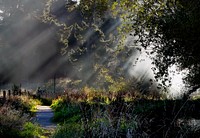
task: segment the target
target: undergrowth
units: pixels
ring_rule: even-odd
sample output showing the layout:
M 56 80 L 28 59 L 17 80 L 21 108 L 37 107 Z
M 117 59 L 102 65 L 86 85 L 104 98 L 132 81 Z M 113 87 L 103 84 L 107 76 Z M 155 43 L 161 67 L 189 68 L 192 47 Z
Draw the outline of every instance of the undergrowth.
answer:
M 89 137 L 94 138 L 98 137 L 101 138 L 109 137 L 110 138 L 119 138 L 124 137 L 131 138 L 135 137 L 138 138 L 153 137 L 151 138 L 160 137 L 198 137 L 200 133 L 200 126 L 191 124 L 191 120 L 199 119 L 200 114 L 199 107 L 200 107 L 199 100 L 185 100 L 179 99 L 175 100 L 159 99 L 153 99 L 149 97 L 146 98 L 142 97 L 138 97 L 137 92 L 123 91 L 119 91 L 112 93 L 108 91 L 107 96 L 104 91 L 100 96 L 95 90 L 95 94 L 92 94 L 93 89 L 88 88 L 75 93 L 70 93 L 53 101 L 51 107 L 55 112 L 54 121 L 61 123 L 53 137 L 58 138 L 72 137 L 83 138 Z
M 36 99 L 32 99 L 31 97 L 23 96 L 16 96 L 10 98 L 0 105 L 0 137 L 5 138 L 19 138 L 25 138 L 38 137 L 42 136 L 42 130 L 38 125 L 31 123 L 31 118 L 33 114 L 36 110 L 36 106 L 41 103 L 40 101 Z

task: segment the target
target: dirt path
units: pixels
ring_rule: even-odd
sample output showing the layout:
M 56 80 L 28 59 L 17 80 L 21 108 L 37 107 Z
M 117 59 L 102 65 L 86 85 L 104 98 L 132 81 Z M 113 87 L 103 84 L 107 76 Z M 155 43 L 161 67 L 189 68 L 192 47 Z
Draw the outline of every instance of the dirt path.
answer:
M 51 121 L 53 120 L 51 120 L 54 114 L 51 108 L 49 107 L 51 106 L 37 106 L 36 118 L 36 122 L 43 128 L 49 130 L 53 129 L 53 131 L 56 127 L 56 124 Z

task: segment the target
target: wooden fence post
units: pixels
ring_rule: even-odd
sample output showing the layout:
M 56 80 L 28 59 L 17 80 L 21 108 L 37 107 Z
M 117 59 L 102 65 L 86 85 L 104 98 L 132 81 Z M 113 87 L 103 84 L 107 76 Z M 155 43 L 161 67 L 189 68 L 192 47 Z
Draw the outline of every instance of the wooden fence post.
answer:
M 26 91 L 26 88 L 24 91 L 24 95 L 28 96 L 26 95 L 28 95 Z
M 28 90 L 27 92 L 28 96 L 30 96 L 30 92 Z
M 21 87 L 18 91 L 19 96 L 21 96 L 22 92 L 21 91 Z
M 18 96 L 19 95 L 19 91 L 17 90 L 15 90 L 16 95 Z
M 22 93 L 22 91 L 21 86 L 21 82 L 18 88 L 18 93 L 20 97 Z
M 6 91 L 4 89 L 3 94 L 3 99 L 6 99 Z
M 8 95 L 10 99 L 11 96 L 11 90 L 8 90 Z

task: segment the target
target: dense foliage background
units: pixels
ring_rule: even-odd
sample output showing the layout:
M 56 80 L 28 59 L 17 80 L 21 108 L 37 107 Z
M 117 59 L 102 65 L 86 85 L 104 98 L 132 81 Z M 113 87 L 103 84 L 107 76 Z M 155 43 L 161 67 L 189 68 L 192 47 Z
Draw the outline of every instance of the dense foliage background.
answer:
M 1 85 L 8 83 L 22 83 L 27 81 L 40 82 L 44 82 L 42 87 L 43 93 L 38 96 L 35 90 L 36 97 L 55 98 L 51 106 L 55 112 L 54 121 L 61 124 L 52 137 L 149 137 L 197 137 L 200 131 L 198 123 L 199 119 L 199 108 L 198 91 L 196 91 L 200 86 L 200 67 L 199 46 L 200 42 L 199 38 L 200 32 L 199 26 L 200 18 L 200 2 L 197 0 L 188 1 L 180 0 L 124 0 L 119 1 L 113 0 L 49 0 L 37 1 L 19 0 L 15 1 L 9 0 L 0 0 L 0 81 Z M 24 101 L 20 101 L 20 111 L 14 114 L 18 107 L 14 107 L 19 103 L 10 106 L 14 101 L 4 98 L 0 107 L 1 126 L 5 125 L 5 130 L 1 127 L 3 136 L 9 127 L 21 137 L 29 136 L 29 128 L 36 129 L 39 127 L 20 121 L 15 129 L 9 121 L 14 119 L 14 123 L 26 110 L 36 105 L 30 105 Z M 184 83 L 189 89 L 185 89 L 185 94 L 181 91 L 178 93 L 182 93 L 180 99 L 176 99 L 170 98 L 167 91 L 172 84 L 170 74 L 175 75 L 175 72 L 180 72 L 185 71 Z M 150 57 L 151 66 L 141 66 L 138 71 L 134 70 L 142 60 L 145 60 Z M 154 72 L 153 76 L 149 71 L 144 71 L 145 67 L 151 68 Z M 11 113 L 14 117 L 8 118 L 3 115 Z M 20 128 L 24 130 L 24 133 L 19 133 Z M 146 56 L 142 59 L 140 58 L 141 54 Z M 173 66 L 176 70 L 171 70 Z M 133 69 L 131 73 L 129 69 Z

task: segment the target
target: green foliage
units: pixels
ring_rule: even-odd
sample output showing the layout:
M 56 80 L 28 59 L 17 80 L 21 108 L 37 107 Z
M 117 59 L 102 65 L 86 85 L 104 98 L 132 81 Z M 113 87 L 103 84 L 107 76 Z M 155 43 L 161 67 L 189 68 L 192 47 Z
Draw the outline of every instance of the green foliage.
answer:
M 125 92 L 127 84 L 124 80 L 118 80 L 120 81 L 115 81 L 114 83 L 109 86 L 109 91 L 114 92 Z
M 36 124 L 34 124 L 30 122 L 26 122 L 23 127 L 23 129 L 20 133 L 22 137 L 26 138 L 30 138 L 39 137 L 41 138 L 43 133 L 43 131 L 41 127 L 40 127 Z
M 82 127 L 81 122 L 81 114 L 79 106 L 74 103 L 67 103 L 65 99 L 63 98 L 59 98 L 54 100 L 53 101 L 51 106 L 54 111 L 54 114 L 53 121 L 61 123 L 61 126 L 57 128 L 57 129 L 54 134 L 53 137 L 57 138 L 74 137 L 83 137 L 83 132 L 81 128 Z
M 52 102 L 51 108 L 54 110 L 54 114 L 53 121 L 58 122 L 63 122 L 68 120 L 68 121 L 72 120 L 76 122 L 78 122 L 79 119 L 80 121 L 80 111 L 79 107 L 75 104 L 72 104 L 65 102 L 64 98 L 60 98 L 53 100 L 53 104 Z
M 132 133 L 137 132 L 138 130 L 138 123 L 137 117 L 129 119 L 131 120 L 127 120 L 127 119 L 124 115 L 124 113 L 120 118 L 119 116 L 116 118 L 112 118 L 108 112 L 101 112 L 101 113 L 97 115 L 99 115 L 103 113 L 103 116 L 99 116 L 98 118 L 93 118 L 90 125 L 90 129 L 92 137 L 116 137 L 114 136 L 121 137 L 126 137 L 127 133 L 128 134 L 130 130 L 131 132 Z M 115 123 L 117 123 L 116 127 L 115 124 Z
M 27 96 L 17 96 L 19 97 L 15 97 L 9 101 L 16 109 L 20 109 L 24 111 L 22 112 L 26 112 L 28 113 L 36 111 L 36 106 L 41 104 L 41 101 L 40 100 L 31 98 Z
M 41 105 L 42 103 L 40 100 L 36 99 L 30 99 L 28 107 L 29 109 L 29 111 L 34 112 L 35 112 L 37 108 L 36 107 L 37 105 Z
M 21 130 L 23 129 L 24 125 L 26 126 L 25 124 L 30 120 L 30 116 L 36 109 L 36 105 L 41 104 L 41 103 L 39 100 L 30 98 L 31 97 L 23 96 L 16 97 L 18 96 L 11 98 L 5 103 L 1 106 L 0 107 L 0 137 L 22 137 L 21 134 Z M 28 131 L 27 128 L 26 129 L 26 131 Z M 26 133 L 25 131 L 24 133 Z
M 105 12 L 108 11 L 109 4 L 109 0 L 97 0 L 99 1 L 91 0 L 85 0 L 83 1 L 81 0 L 79 6 L 79 7 L 83 14 L 84 18 L 91 19 L 89 20 L 94 20 L 94 18 L 100 18 L 104 17 Z
M 69 123 L 64 123 L 63 125 L 58 128 L 52 137 L 55 138 L 71 138 L 71 137 L 75 138 L 79 138 L 84 137 L 84 136 L 81 124 L 80 123 L 72 122 L 71 123 L 67 122 Z
M 119 76 L 116 76 L 115 72 L 111 71 L 110 69 L 105 67 L 106 66 L 101 66 L 96 64 L 95 66 L 96 70 L 99 69 L 97 81 L 96 81 L 100 87 L 102 89 L 99 91 L 107 91 L 116 93 L 121 92 L 129 92 L 130 90 L 135 92 L 138 86 L 137 81 L 133 79 L 128 80 L 123 76 L 123 72 L 122 74 L 116 74 Z M 121 70 L 120 72 L 122 72 Z
M 136 99 L 128 101 L 124 100 L 126 96 L 125 94 L 119 95 L 116 96 L 115 100 L 111 100 L 108 104 L 104 104 L 100 101 L 90 102 L 87 100 L 83 101 L 71 102 L 67 100 L 63 97 L 58 99 L 53 102 L 54 103 L 53 107 L 56 109 L 55 116 L 61 125 L 55 132 L 54 137 L 112 137 L 162 137 L 163 135 L 171 137 L 174 136 L 180 137 L 184 135 L 187 136 L 198 136 L 199 132 L 199 126 L 192 127 L 190 123 L 191 118 L 198 119 L 200 114 L 198 108 L 200 107 L 199 100 L 186 100 L 188 101 L 180 100 L 157 100 L 146 97 L 146 99 Z M 97 91 L 97 90 L 87 87 L 86 86 L 84 92 L 91 93 Z M 126 92 L 136 89 L 129 89 L 132 87 L 128 87 L 120 90 Z
M 112 0 L 90 0 L 80 1 L 80 5 L 76 5 L 74 1 L 64 1 L 60 0 L 56 1 L 48 0 L 46 3 L 45 9 L 43 10 L 43 14 L 40 19 L 47 24 L 56 28 L 55 30 L 59 37 L 58 36 L 59 45 L 63 46 L 61 49 L 61 54 L 67 56 L 67 61 L 71 62 L 73 67 L 72 68 L 73 72 L 79 78 L 77 79 L 82 81 L 70 85 L 75 88 L 77 83 L 79 88 L 86 85 L 93 86 L 99 86 L 98 82 L 95 84 L 98 78 L 98 70 L 94 72 L 95 68 L 95 64 L 105 65 L 110 68 L 114 69 L 115 68 L 119 69 L 118 65 L 120 64 L 121 60 L 116 60 L 116 47 L 115 43 L 118 41 L 117 36 L 117 30 L 115 29 L 118 25 L 119 21 L 118 18 L 112 18 L 110 8 L 113 2 Z M 61 6 L 58 10 L 54 11 L 60 3 L 66 6 Z M 108 64 L 113 61 L 114 65 L 112 67 Z M 86 59 L 91 59 L 92 62 L 86 62 L 85 63 Z M 62 19 L 57 15 L 62 12 Z M 104 57 L 103 62 L 102 61 L 102 57 Z M 86 79 L 91 76 L 87 81 Z
M 189 97 L 193 100 L 199 100 L 200 99 L 200 95 L 198 94 L 196 95 L 192 95 Z
M 52 101 L 51 108 L 55 111 L 60 111 L 63 107 L 63 105 L 64 107 L 66 103 L 65 103 L 64 99 L 60 97 L 61 98 L 56 99 Z
M 200 33 L 199 24 L 200 20 L 199 19 L 200 14 L 199 13 L 200 5 L 198 0 L 194 0 L 190 2 L 188 2 L 181 0 L 169 0 L 165 1 L 161 0 L 157 1 L 135 0 L 137 1 L 122 0 L 114 3 L 112 7 L 113 15 L 122 19 L 122 23 L 118 30 L 122 36 L 122 38 L 127 36 L 127 32 L 134 37 L 135 46 L 141 46 L 146 49 L 149 49 L 145 51 L 151 56 L 154 61 L 153 64 L 155 64 L 159 71 L 156 70 L 156 79 L 163 79 L 163 84 L 167 85 L 166 81 L 170 81 L 168 74 L 168 69 L 174 65 L 178 66 L 180 70 L 188 70 L 189 72 L 185 79 L 185 83 L 187 83 L 191 86 L 199 85 L 200 80 L 199 73 L 199 54 L 200 50 L 198 44 L 199 46 L 199 37 Z
M 80 1 L 80 4 L 78 5 L 71 1 L 67 1 L 62 4 L 65 4 L 66 6 L 59 9 L 61 11 L 65 11 L 65 14 L 66 18 L 63 22 L 60 19 L 52 10 L 57 3 L 61 2 L 61 0 L 55 1 L 49 0 L 46 2 L 46 6 L 43 11 L 43 15 L 40 19 L 44 22 L 55 26 L 58 28 L 59 42 L 65 46 L 61 49 L 61 53 L 68 56 L 70 61 L 72 62 L 76 62 L 79 58 L 82 55 L 88 53 L 91 49 L 95 50 L 96 45 L 102 44 L 105 45 L 112 43 L 111 40 L 115 38 L 113 37 L 112 37 L 105 33 L 101 28 L 101 26 L 105 21 L 104 22 L 105 17 L 104 15 L 108 13 L 109 8 L 108 8 L 110 4 L 107 0 L 97 0 L 99 1 L 92 0 Z M 91 37 L 92 36 L 86 34 L 90 31 L 95 37 L 91 38 L 92 40 L 90 45 L 85 44 L 89 41 L 87 37 Z M 70 41 L 72 37 L 76 44 L 77 42 L 77 46 L 72 46 L 69 44 L 73 43 L 75 43 Z M 72 16 L 67 16 L 71 13 L 74 13 L 77 17 L 75 21 Z M 94 40 L 97 37 L 99 38 Z
M 68 121 L 66 120 L 73 120 L 74 122 L 78 122 L 80 119 L 80 111 L 79 107 L 75 106 L 65 106 L 63 107 L 58 111 L 54 113 L 54 115 L 53 120 L 57 122 L 63 122 L 64 120 Z
M 0 137 L 12 137 L 17 136 L 15 137 L 20 137 L 19 133 L 20 131 L 20 130 L 25 122 L 29 120 L 29 116 L 28 115 L 23 113 L 21 110 L 17 110 L 12 107 L 13 106 L 7 105 L 5 105 L 0 107 Z

